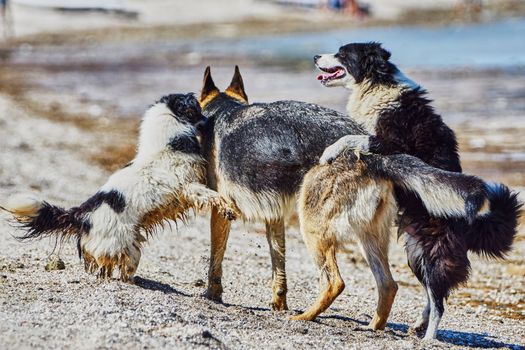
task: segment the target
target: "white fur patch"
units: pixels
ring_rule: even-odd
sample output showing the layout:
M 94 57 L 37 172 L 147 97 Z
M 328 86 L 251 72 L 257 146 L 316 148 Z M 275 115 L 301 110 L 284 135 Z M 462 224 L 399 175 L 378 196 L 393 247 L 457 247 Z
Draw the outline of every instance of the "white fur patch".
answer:
M 81 246 L 93 256 L 96 258 L 102 256 L 114 257 L 122 253 L 130 254 L 129 252 L 136 254 L 137 249 L 133 247 L 138 232 L 133 228 L 138 224 L 138 218 L 132 214 L 138 214 L 134 208 L 130 206 L 126 206 L 126 210 L 122 213 L 116 213 L 105 203 L 89 215 L 92 226 L 88 235 L 83 235 L 81 241 Z
M 345 206 L 341 208 L 340 214 L 334 217 L 331 223 L 333 229 L 337 236 L 337 241 L 342 244 L 353 241 L 352 240 L 354 234 L 362 241 L 366 241 L 368 237 L 363 237 L 374 227 L 383 230 L 388 230 L 391 224 L 397 209 L 397 205 L 394 199 L 391 186 L 385 186 L 379 183 L 371 184 L 358 190 L 356 194 L 349 199 Z M 380 225 L 373 224 L 377 214 L 377 210 L 382 200 L 385 201 L 384 205 L 386 205 L 383 221 L 376 224 Z
M 245 187 L 236 184 L 221 177 L 219 182 L 218 191 L 222 196 L 234 202 L 241 211 L 244 220 L 251 221 L 268 221 L 277 220 L 290 215 L 294 211 L 296 200 L 296 196 L 287 196 L 282 194 L 270 192 L 253 192 Z
M 345 72 L 345 76 L 340 78 L 328 81 L 324 85 L 328 87 L 333 87 L 342 86 L 349 89 L 352 88 L 355 83 L 355 80 L 340 61 L 335 57 L 335 54 L 323 54 L 317 59 L 316 64 L 318 68 L 323 69 L 328 69 L 336 67 L 342 68 Z
M 375 130 L 378 119 L 381 113 L 397 109 L 401 107 L 399 99 L 402 93 L 419 88 L 420 86 L 405 76 L 401 71 L 397 70 L 393 78 L 399 83 L 395 86 L 376 85 L 367 80 L 364 81 L 359 84 L 354 84 L 347 105 L 347 113 L 354 119 L 364 126 L 367 131 L 371 134 L 375 134 Z
M 188 124 L 184 124 L 179 121 L 173 116 L 173 112 L 163 103 L 157 103 L 149 108 L 144 115 L 141 123 L 137 154 L 134 162 L 146 163 L 154 156 L 166 148 L 172 137 L 176 135 L 185 135 L 190 136 L 195 133 L 194 127 Z
M 408 88 L 402 85 L 392 87 L 381 85 L 374 85 L 367 81 L 354 85 L 347 104 L 347 112 L 352 118 L 358 122 L 371 134 L 375 134 L 376 124 L 380 114 L 389 110 L 394 110 L 400 107 L 399 98 L 402 92 Z
M 42 205 L 42 201 L 36 196 L 32 194 L 15 194 L 7 199 L 6 203 L 3 206 L 6 210 L 16 215 L 23 216 L 32 216 L 36 214 Z
M 437 338 L 437 334 L 438 328 L 442 317 L 439 312 L 436 305 L 436 300 L 435 300 L 431 290 L 427 286 L 427 291 L 429 299 L 430 305 L 430 309 L 428 326 L 425 335 L 423 339 L 425 341 L 429 341 Z
M 341 138 L 333 144 L 327 147 L 324 151 L 319 161 L 319 164 L 324 165 L 332 161 L 338 157 L 342 152 L 348 148 L 354 148 L 363 151 L 368 151 L 369 147 L 369 135 L 346 135 Z
M 451 187 L 445 185 L 429 176 L 425 177 L 417 176 L 410 176 L 402 181 L 405 181 L 405 186 L 418 194 L 426 208 L 431 214 L 440 217 L 466 217 L 465 204 L 465 199 Z

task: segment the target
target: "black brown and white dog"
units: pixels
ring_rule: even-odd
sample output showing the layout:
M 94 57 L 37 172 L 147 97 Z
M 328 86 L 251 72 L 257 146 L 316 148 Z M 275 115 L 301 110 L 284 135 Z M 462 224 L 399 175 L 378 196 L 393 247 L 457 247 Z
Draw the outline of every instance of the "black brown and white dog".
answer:
M 230 85 L 223 93 L 215 86 L 208 66 L 205 72 L 200 101 L 203 113 L 208 119 L 203 131 L 203 150 L 208 163 L 208 185 L 236 204 L 245 220 L 265 221 L 272 265 L 272 298 L 271 305 L 274 310 L 287 310 L 286 295 L 287 291 L 285 267 L 285 246 L 284 227 L 285 217 L 294 210 L 296 199 L 304 174 L 317 163 L 324 149 L 346 134 L 365 134 L 365 130 L 354 121 L 343 114 L 312 104 L 294 101 L 249 104 L 242 79 L 237 66 Z M 212 210 L 211 223 L 211 255 L 206 296 L 213 300 L 222 300 L 222 263 L 231 223 Z
M 415 156 L 434 167 L 454 172 L 462 172 L 454 133 L 442 120 L 432 107 L 424 89 L 406 77 L 390 60 L 390 54 L 377 43 L 356 43 L 342 46 L 337 53 L 314 56 L 315 64 L 323 72 L 317 79 L 327 87 L 340 86 L 352 90 L 347 107 L 348 114 L 365 128 L 370 136 L 347 135 L 326 149 L 320 160 L 321 164 L 331 163 L 346 147 L 355 147 L 382 155 L 407 154 Z M 443 303 L 453 288 L 467 281 L 470 268 L 467 252 L 471 251 L 488 257 L 503 258 L 510 249 L 516 232 L 521 206 L 515 194 L 502 184 L 487 184 L 485 190 L 489 200 L 489 213 L 470 222 L 461 218 L 438 218 L 424 206 L 420 198 L 401 186 L 396 186 L 396 199 L 403 212 L 399 225 L 399 234 L 404 236 L 409 265 L 426 290 L 428 302 L 414 328 L 417 332 L 426 330 L 425 339 L 436 338 L 438 326 L 444 311 Z
M 96 272 L 100 278 L 112 278 L 114 268 L 119 270 L 121 280 L 132 282 L 140 260 L 142 246 L 149 234 L 168 220 L 184 219 L 187 210 L 213 207 L 227 220 L 235 219 L 236 211 L 218 193 L 205 187 L 206 169 L 195 126 L 204 120 L 198 101 L 192 94 L 172 94 L 163 97 L 146 111 L 141 122 L 137 154 L 130 164 L 114 173 L 96 194 L 77 207 L 66 209 L 54 205 L 30 195 L 16 195 L 10 198 L 4 208 L 13 214 L 27 232 L 21 239 L 37 239 L 49 236 L 61 239 L 73 238 L 77 239 L 79 252 L 84 259 L 86 270 L 91 273 Z

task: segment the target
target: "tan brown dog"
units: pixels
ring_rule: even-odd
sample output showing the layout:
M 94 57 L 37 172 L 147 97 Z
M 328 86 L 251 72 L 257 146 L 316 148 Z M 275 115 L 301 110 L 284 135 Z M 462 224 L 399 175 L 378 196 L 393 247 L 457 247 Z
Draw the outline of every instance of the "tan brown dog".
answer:
M 397 291 L 397 285 L 391 276 L 388 260 L 390 229 L 397 211 L 397 206 L 394 196 L 394 186 L 399 186 L 418 196 L 429 212 L 436 217 L 464 218 L 470 221 L 487 212 L 488 206 L 486 183 L 475 177 L 433 168 L 417 158 L 407 155 L 382 156 L 368 153 L 347 152 L 329 165 L 320 165 L 313 168 L 305 176 L 298 203 L 301 228 L 306 244 L 321 272 L 321 292 L 316 302 L 305 313 L 291 318 L 297 320 L 312 320 L 323 311 L 327 309 L 344 288 L 344 282 L 340 275 L 336 259 L 336 253 L 339 247 L 352 238 L 356 238 L 376 280 L 379 298 L 375 315 L 369 326 L 373 329 L 384 329 Z

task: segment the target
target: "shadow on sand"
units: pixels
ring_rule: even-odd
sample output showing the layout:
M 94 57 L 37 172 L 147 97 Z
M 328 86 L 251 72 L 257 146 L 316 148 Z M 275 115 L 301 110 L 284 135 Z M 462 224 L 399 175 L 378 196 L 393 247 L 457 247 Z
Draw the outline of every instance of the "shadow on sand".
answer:
M 226 307 L 235 307 L 247 310 L 265 312 L 269 312 L 273 311 L 269 308 L 259 307 L 252 307 L 243 305 L 235 304 L 228 303 L 218 302 L 218 304 L 221 304 Z
M 521 350 L 525 349 L 525 345 L 512 344 L 499 341 L 493 336 L 485 333 L 478 333 L 464 332 L 447 330 L 443 330 L 438 332 L 438 340 L 459 346 L 465 346 L 473 348 L 506 348 L 516 350 L 521 349 Z
M 192 295 L 177 290 L 171 286 L 167 284 L 137 276 L 135 276 L 134 280 L 134 284 L 139 287 L 144 289 L 163 292 L 167 294 L 175 294 L 187 297 L 189 297 Z
M 437 339 L 442 342 L 458 346 L 463 346 L 473 348 L 505 348 L 515 350 L 521 350 L 525 349 L 525 345 L 514 344 L 498 341 L 495 337 L 485 333 L 477 333 L 446 330 L 440 330 L 438 333 Z M 341 320 L 358 324 L 359 326 L 351 330 L 356 331 L 364 331 L 368 322 L 348 317 L 336 315 L 331 315 L 329 316 L 320 316 L 319 319 L 332 319 Z M 387 323 L 387 327 L 396 332 L 400 332 L 396 335 L 403 337 L 416 336 L 409 334 L 409 326 L 405 324 L 395 323 Z
M 155 291 L 160 291 L 167 294 L 176 294 L 181 296 L 190 297 L 195 297 L 195 295 L 188 294 L 180 291 L 165 283 L 160 282 L 149 279 L 143 278 L 136 275 L 134 279 L 134 284 L 139 287 L 145 289 Z M 251 307 L 242 305 L 226 303 L 218 301 L 215 304 L 226 307 L 234 307 L 254 311 L 262 311 L 271 312 L 270 308 L 255 307 Z
M 473 348 L 505 348 L 515 350 L 525 349 L 525 346 L 517 344 L 512 344 L 499 341 L 494 337 L 488 334 L 445 330 L 438 331 L 438 340 L 445 343 Z M 167 294 L 175 294 L 187 297 L 192 297 L 192 295 L 179 291 L 167 284 L 136 276 L 134 281 L 136 286 L 150 290 L 161 291 Z M 330 315 L 328 316 L 319 316 L 316 321 L 324 324 L 323 320 L 339 320 L 353 323 L 359 326 L 353 327 L 351 331 L 367 331 L 374 332 L 366 328 L 368 321 L 337 315 Z M 398 333 L 394 335 L 405 338 L 413 335 L 409 334 L 409 326 L 405 324 L 395 323 L 388 323 L 387 328 Z M 270 308 L 254 307 L 218 302 L 216 303 L 227 307 L 236 307 L 248 310 L 270 312 Z M 296 314 L 300 311 L 296 309 Z
M 446 330 L 438 331 L 437 339 L 442 342 L 452 344 L 458 346 L 464 346 L 474 348 L 496 348 L 521 349 L 525 349 L 525 346 L 521 345 L 502 342 L 497 340 L 497 338 L 486 333 L 477 333 Z M 403 324 L 389 323 L 386 325 L 393 330 L 408 334 L 409 330 L 409 326 Z

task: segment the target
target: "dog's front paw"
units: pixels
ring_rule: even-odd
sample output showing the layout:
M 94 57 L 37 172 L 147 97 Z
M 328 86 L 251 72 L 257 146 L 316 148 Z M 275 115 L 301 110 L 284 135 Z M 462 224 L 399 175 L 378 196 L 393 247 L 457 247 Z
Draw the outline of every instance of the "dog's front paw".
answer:
M 345 150 L 346 146 L 341 144 L 340 144 L 336 143 L 326 148 L 321 157 L 318 164 L 323 165 L 330 164 Z
M 333 144 L 326 148 L 321 157 L 319 162 L 321 165 L 330 164 L 346 150 L 346 149 L 351 148 L 356 149 L 363 152 L 368 152 L 369 146 L 368 135 L 348 135 L 343 137 Z
M 220 210 L 219 211 L 222 216 L 228 220 L 232 221 L 238 219 L 242 215 L 240 211 L 235 204 L 226 200 L 222 199 L 221 198 L 221 202 L 219 206 Z

